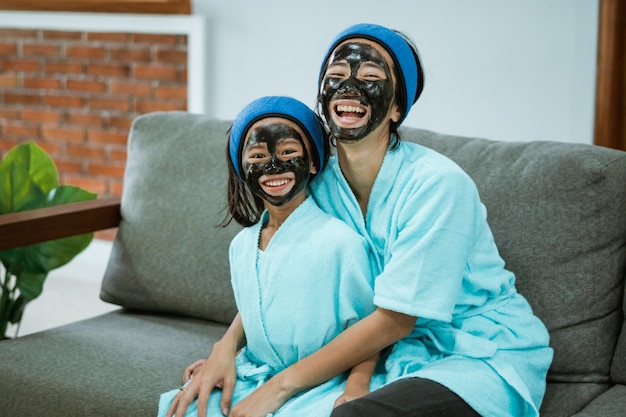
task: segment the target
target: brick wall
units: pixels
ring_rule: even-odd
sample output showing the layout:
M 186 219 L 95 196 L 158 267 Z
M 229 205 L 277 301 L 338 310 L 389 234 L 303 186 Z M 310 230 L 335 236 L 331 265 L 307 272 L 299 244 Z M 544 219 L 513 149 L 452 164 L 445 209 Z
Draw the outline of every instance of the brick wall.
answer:
M 187 35 L 124 33 L 77 32 L 12 29 L 0 29 L 0 159 L 12 147 L 21 142 L 33 140 L 49 153 L 59 168 L 61 183 L 76 185 L 97 193 L 102 197 L 122 195 L 127 136 L 131 122 L 138 114 L 163 110 L 187 110 Z

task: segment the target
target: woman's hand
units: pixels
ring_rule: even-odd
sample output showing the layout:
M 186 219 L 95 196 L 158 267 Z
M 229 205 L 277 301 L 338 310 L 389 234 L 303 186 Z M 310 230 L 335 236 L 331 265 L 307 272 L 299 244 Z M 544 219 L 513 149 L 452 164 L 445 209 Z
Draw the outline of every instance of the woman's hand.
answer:
M 264 384 L 259 387 L 252 393 L 234 406 L 229 417 L 265 417 L 269 414 L 274 413 L 294 394 L 285 388 L 281 383 L 280 374 L 270 379 Z
M 184 388 L 175 396 L 165 417 L 184 416 L 189 405 L 197 398 L 198 415 L 202 416 L 206 415 L 206 410 L 211 392 L 216 388 L 222 388 L 222 395 L 220 407 L 224 415 L 228 415 L 236 378 L 235 355 L 224 349 L 220 349 L 217 343 L 208 359 L 196 361 L 185 369 L 183 377 Z
M 346 403 L 353 400 L 364 396 L 370 393 L 370 390 L 364 386 L 359 387 L 355 387 L 347 388 L 342 394 L 342 395 L 338 397 L 334 404 L 333 408 L 335 408 L 342 404 Z

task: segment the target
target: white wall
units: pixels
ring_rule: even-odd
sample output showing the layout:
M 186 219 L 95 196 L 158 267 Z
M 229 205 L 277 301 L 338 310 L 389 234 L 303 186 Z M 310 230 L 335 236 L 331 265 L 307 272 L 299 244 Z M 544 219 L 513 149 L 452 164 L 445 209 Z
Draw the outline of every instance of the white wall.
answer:
M 211 102 L 209 111 L 219 118 L 232 118 L 243 105 L 262 94 L 288 94 L 314 106 L 319 66 L 327 46 L 337 32 L 351 24 L 363 21 L 378 23 L 401 30 L 410 36 L 419 47 L 426 71 L 426 89 L 404 124 L 443 132 L 505 140 L 549 140 L 592 143 L 595 85 L 598 0 L 385 0 L 319 0 L 303 2 L 290 0 L 194 0 L 194 14 L 206 16 L 209 21 L 210 43 L 209 57 Z

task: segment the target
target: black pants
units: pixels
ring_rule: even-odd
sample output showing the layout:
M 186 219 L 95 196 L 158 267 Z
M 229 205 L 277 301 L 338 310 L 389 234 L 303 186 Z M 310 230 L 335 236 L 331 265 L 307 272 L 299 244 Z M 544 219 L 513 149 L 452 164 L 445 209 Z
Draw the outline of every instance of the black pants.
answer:
M 331 413 L 331 417 L 461 417 L 481 417 L 466 402 L 445 386 L 430 380 L 418 378 L 409 378 L 392 383 L 363 397 L 344 404 L 338 407 Z

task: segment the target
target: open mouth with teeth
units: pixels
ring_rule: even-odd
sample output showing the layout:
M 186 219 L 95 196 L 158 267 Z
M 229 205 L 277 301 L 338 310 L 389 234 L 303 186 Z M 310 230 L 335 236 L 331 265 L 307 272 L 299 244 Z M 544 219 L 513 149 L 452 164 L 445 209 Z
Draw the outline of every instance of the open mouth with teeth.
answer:
M 334 104 L 332 118 L 335 124 L 340 127 L 349 128 L 353 128 L 360 127 L 368 122 L 369 118 L 368 116 L 369 112 L 367 107 L 353 101 L 354 102 L 339 102 Z
M 363 108 L 355 106 L 345 105 L 338 105 L 335 107 L 335 111 L 338 116 L 344 118 L 350 118 L 359 119 L 365 116 L 366 112 Z
M 294 180 L 289 178 L 281 178 L 277 179 L 269 179 L 261 182 L 262 186 L 269 194 L 273 194 L 282 193 L 288 186 Z

